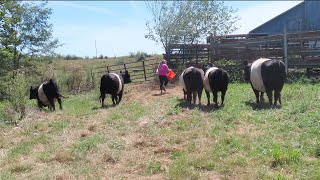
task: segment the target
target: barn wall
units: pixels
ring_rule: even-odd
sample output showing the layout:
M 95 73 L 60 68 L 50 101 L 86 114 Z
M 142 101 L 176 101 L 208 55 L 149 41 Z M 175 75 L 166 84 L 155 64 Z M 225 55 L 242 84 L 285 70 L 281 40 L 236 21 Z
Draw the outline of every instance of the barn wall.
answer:
M 307 25 L 307 29 L 311 31 L 318 30 L 320 30 L 320 1 L 305 1 L 306 9 L 307 10 L 306 13 L 307 19 L 306 23 Z
M 284 25 L 286 22 L 287 26 L 287 30 L 289 34 L 290 33 L 305 31 L 309 31 L 320 30 L 320 1 L 305 1 L 283 13 L 258 27 L 251 31 L 249 32 L 252 33 L 261 33 L 278 34 L 282 34 L 284 29 Z

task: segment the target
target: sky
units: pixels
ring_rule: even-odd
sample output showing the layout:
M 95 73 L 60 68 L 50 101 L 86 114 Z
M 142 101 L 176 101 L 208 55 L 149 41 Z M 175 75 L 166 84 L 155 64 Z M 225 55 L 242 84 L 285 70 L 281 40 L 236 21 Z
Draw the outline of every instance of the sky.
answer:
M 62 46 L 56 49 L 56 53 L 64 55 L 75 55 L 83 57 L 87 56 L 92 57 L 101 55 L 111 57 L 125 56 L 140 51 L 150 54 L 162 54 L 164 51 L 161 45 L 145 38 L 145 34 L 147 34 L 146 21 L 151 19 L 151 15 L 146 6 L 144 1 L 49 1 L 47 7 L 52 9 L 53 13 L 49 21 L 53 26 L 53 36 L 58 39 Z M 241 18 L 237 23 L 239 29 L 231 34 L 245 34 L 256 27 L 298 4 L 303 1 L 225 1 L 226 4 L 238 10 L 236 14 Z

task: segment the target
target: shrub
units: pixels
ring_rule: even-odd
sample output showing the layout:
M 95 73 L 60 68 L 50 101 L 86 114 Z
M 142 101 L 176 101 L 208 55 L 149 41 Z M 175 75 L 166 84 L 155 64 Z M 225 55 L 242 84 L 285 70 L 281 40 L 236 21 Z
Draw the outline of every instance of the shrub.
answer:
M 7 90 L 8 97 L 8 101 L 10 102 L 11 107 L 14 111 L 14 112 L 18 114 L 19 116 L 18 120 L 20 120 L 24 118 L 25 116 L 25 112 L 27 101 L 27 89 L 28 89 L 26 81 L 24 74 L 24 72 L 18 70 L 15 74 L 15 76 L 8 85 Z M 14 121 L 15 124 L 17 124 L 17 119 L 14 118 L 10 120 L 13 121 Z

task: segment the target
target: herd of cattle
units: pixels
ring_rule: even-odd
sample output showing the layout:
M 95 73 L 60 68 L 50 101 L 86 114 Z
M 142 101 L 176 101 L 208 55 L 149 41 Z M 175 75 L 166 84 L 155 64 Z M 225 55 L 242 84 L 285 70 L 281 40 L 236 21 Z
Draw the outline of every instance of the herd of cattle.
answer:
M 207 105 L 210 106 L 210 92 L 213 92 L 213 101 L 216 107 L 218 107 L 218 92 L 221 92 L 221 106 L 223 105 L 226 92 L 228 88 L 229 80 L 229 75 L 226 71 L 211 64 L 201 66 L 203 68 L 192 67 L 194 66 L 189 67 L 182 72 L 179 78 L 180 83 L 183 89 L 184 97 L 190 104 L 193 99 L 193 103 L 196 103 L 196 97 L 198 96 L 199 105 L 201 102 L 201 96 L 204 87 L 206 94 L 208 100 Z M 256 97 L 256 102 L 259 103 L 263 98 L 263 93 L 267 94 L 270 105 L 277 105 L 277 100 L 281 105 L 281 93 L 286 77 L 286 69 L 283 61 L 261 58 L 252 63 L 244 62 L 244 70 L 245 80 L 249 80 Z M 119 104 L 122 98 L 124 85 L 131 82 L 130 75 L 127 70 L 123 71 L 120 71 L 120 75 L 113 73 L 107 73 L 101 77 L 100 86 L 100 96 L 101 106 L 104 107 L 105 94 L 110 94 L 112 99 L 113 105 Z M 55 106 L 54 101 L 57 99 L 61 110 L 62 109 L 61 100 L 62 95 L 59 92 L 57 84 L 51 79 L 50 80 L 38 86 L 30 88 L 30 99 L 37 99 L 38 106 L 41 110 L 44 106 L 48 106 L 50 110 L 55 111 Z M 274 104 L 272 96 L 274 90 Z

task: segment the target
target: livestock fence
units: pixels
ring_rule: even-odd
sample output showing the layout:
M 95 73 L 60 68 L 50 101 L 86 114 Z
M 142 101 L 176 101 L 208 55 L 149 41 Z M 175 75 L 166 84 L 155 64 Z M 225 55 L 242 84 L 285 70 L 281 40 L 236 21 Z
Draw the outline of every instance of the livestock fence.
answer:
M 249 34 L 229 35 L 222 37 L 215 37 L 211 36 L 207 38 L 208 44 L 173 44 L 169 46 L 169 53 L 163 55 L 163 57 L 171 63 L 178 63 L 180 64 L 191 63 L 195 64 L 205 62 L 210 62 L 218 65 L 220 60 L 230 61 L 234 61 L 235 63 L 227 65 L 223 67 L 227 69 L 234 68 L 239 68 L 244 60 L 252 61 L 262 57 L 266 58 L 281 59 L 286 63 L 287 68 L 320 68 L 320 31 L 313 31 L 294 33 L 288 33 L 284 30 L 283 34 L 274 35 L 262 34 Z
M 160 60 L 159 58 L 148 58 L 148 59 L 141 61 L 134 62 L 121 64 L 117 65 L 112 65 L 93 68 L 91 70 L 91 76 L 94 77 L 100 78 L 103 74 L 108 73 L 117 73 L 117 74 L 122 70 L 127 70 L 129 73 L 133 84 L 134 83 L 138 83 L 140 82 L 154 80 L 156 76 L 156 70 L 159 64 Z

